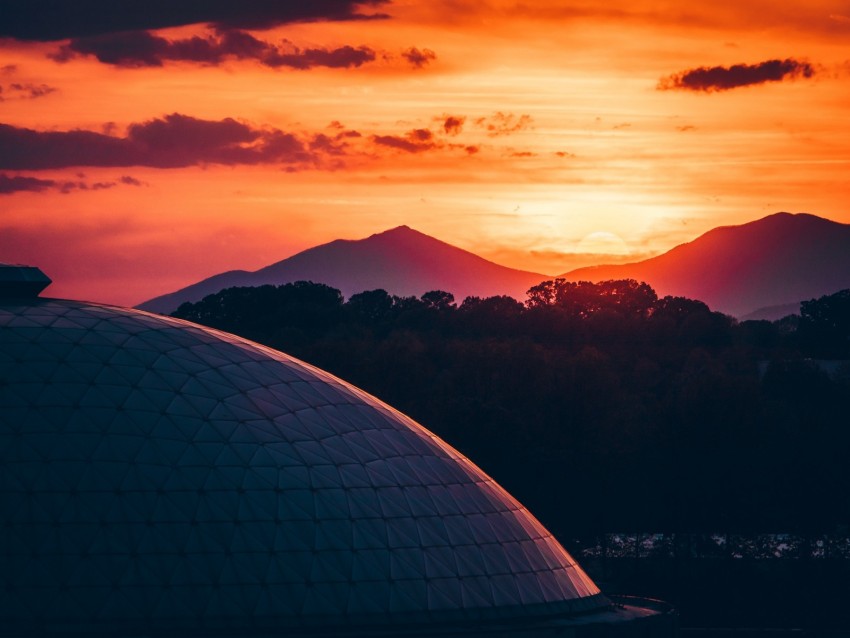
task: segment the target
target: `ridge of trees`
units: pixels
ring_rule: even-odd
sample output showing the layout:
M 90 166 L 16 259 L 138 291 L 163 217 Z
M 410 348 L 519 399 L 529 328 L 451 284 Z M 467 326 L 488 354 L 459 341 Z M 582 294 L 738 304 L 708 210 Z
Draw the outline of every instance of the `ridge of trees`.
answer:
M 801 304 L 801 316 L 777 321 L 739 321 L 711 310 L 701 301 L 679 297 L 659 297 L 649 285 L 631 280 L 590 283 L 555 279 L 531 288 L 524 304 L 510 297 L 466 298 L 459 305 L 447 291 L 430 291 L 419 297 L 398 297 L 378 289 L 343 298 L 336 288 L 309 282 L 225 290 L 178 309 L 173 315 L 231 332 L 281 350 L 334 373 L 401 409 L 462 451 L 526 504 L 557 535 L 600 533 L 619 529 L 761 531 L 827 530 L 850 525 L 850 466 L 845 459 L 850 447 L 850 368 L 843 360 L 850 359 L 850 289 Z

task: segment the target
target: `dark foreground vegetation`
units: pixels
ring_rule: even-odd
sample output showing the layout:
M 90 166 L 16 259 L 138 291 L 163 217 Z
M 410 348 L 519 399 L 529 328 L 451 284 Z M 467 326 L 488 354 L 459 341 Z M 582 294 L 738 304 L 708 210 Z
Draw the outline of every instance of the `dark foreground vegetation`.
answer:
M 379 290 L 354 295 L 345 303 L 338 290 L 307 282 L 255 288 L 232 288 L 180 308 L 174 315 L 245 336 L 311 362 L 363 388 L 420 421 L 470 457 L 523 502 L 574 552 L 607 591 L 662 597 L 680 606 L 684 627 L 803 627 L 834 631 L 850 625 L 850 461 L 850 290 L 802 304 L 801 315 L 778 321 L 736 321 L 693 299 L 658 297 L 649 286 L 632 281 L 575 284 L 556 280 L 532 288 L 524 305 L 509 297 L 467 298 L 458 306 L 450 294 L 434 290 L 418 298 L 397 298 Z M 707 543 L 708 555 L 692 549 L 695 538 L 756 539 L 777 532 L 793 536 L 801 549 L 734 554 Z M 598 550 L 600 538 L 612 538 L 612 532 L 653 533 L 667 549 L 657 552 L 636 541 L 634 554 Z
M 686 628 L 726 628 L 727 631 L 683 633 L 704 638 L 785 638 L 836 638 L 850 635 L 850 607 L 846 602 L 850 593 L 850 536 L 846 531 L 840 534 L 704 534 L 686 533 L 664 534 L 609 534 L 568 542 L 568 548 L 604 591 L 656 597 L 674 603 L 679 611 L 682 626 Z
M 589 284 L 554 280 L 532 288 L 524 305 L 509 297 L 467 298 L 458 306 L 449 293 L 434 291 L 417 298 L 397 298 L 379 290 L 353 295 L 346 303 L 336 289 L 308 282 L 253 288 L 232 288 L 180 308 L 174 315 L 238 334 L 301 358 L 361 387 L 408 414 L 461 450 L 525 503 L 556 533 L 582 535 L 622 530 L 755 532 L 766 531 L 827 531 L 850 522 L 850 365 L 840 363 L 850 358 L 850 290 L 803 304 L 801 319 L 738 322 L 693 299 L 658 297 L 648 285 L 629 280 Z

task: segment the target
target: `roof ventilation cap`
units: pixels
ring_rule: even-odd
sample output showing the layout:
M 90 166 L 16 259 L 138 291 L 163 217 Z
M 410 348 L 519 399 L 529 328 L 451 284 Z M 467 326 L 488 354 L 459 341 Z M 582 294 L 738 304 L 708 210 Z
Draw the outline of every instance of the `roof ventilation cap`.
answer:
M 31 266 L 0 263 L 0 298 L 26 298 L 37 297 L 53 281 L 38 268 Z

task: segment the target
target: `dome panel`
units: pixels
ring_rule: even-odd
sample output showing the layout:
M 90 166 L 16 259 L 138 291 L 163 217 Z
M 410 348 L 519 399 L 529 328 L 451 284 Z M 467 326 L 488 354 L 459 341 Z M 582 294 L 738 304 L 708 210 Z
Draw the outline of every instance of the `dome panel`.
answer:
M 19 577 L 2 576 L 7 594 L 0 613 L 10 632 L 33 633 L 59 626 L 94 634 L 130 627 L 252 630 L 372 625 L 487 618 L 534 618 L 606 608 L 609 602 L 544 527 L 485 474 L 429 431 L 371 396 L 301 361 L 224 333 L 136 311 L 68 301 L 4 299 L 0 308 L 0 542 Z

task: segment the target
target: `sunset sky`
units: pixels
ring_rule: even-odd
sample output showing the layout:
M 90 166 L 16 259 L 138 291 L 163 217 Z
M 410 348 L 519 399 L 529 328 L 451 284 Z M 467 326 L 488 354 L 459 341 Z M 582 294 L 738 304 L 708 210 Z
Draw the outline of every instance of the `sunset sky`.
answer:
M 0 0 L 0 262 L 36 264 L 55 280 L 49 294 L 131 305 L 228 269 L 256 269 L 335 238 L 360 238 L 403 224 L 506 265 L 553 275 L 591 263 L 636 260 L 667 250 L 718 225 L 744 223 L 778 211 L 807 212 L 850 223 L 850 49 L 850 1 L 810 0 L 805 2 L 626 0 L 560 2 L 461 0 L 346 2 L 106 0 Z

